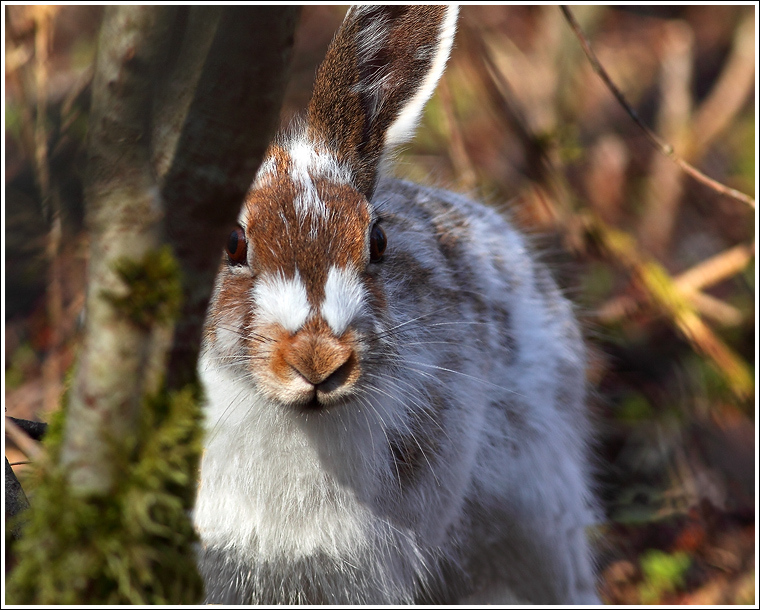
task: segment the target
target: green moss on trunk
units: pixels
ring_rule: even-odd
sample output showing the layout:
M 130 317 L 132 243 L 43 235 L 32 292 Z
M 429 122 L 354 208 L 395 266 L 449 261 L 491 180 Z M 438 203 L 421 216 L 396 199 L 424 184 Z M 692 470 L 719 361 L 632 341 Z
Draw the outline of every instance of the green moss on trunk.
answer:
M 198 386 L 189 386 L 177 392 L 160 392 L 144 401 L 138 436 L 119 443 L 120 461 L 115 492 L 107 497 L 78 497 L 70 493 L 65 473 L 58 463 L 65 412 L 61 412 L 51 426 L 47 440 L 49 461 L 41 467 L 24 534 L 14 549 L 18 556 L 18 564 L 7 582 L 6 602 L 16 604 L 197 604 L 203 599 L 202 582 L 196 568 L 193 546 L 196 537 L 188 514 L 194 500 L 198 462 L 201 450 L 199 393 Z
M 108 291 L 101 293 L 109 302 L 128 319 L 141 328 L 150 328 L 156 324 L 162 324 L 174 319 L 180 309 L 182 298 L 182 287 L 179 264 L 176 260 L 169 246 L 165 245 L 158 249 L 149 251 L 141 261 L 127 259 L 119 261 L 115 266 L 115 270 L 123 281 L 127 288 L 127 294 L 118 295 Z

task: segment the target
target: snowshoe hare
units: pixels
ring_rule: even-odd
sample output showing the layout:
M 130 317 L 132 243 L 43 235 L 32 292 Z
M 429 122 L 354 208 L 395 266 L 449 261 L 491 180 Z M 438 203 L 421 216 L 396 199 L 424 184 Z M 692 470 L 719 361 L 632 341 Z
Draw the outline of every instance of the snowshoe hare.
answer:
M 305 121 L 274 141 L 242 208 L 237 229 L 230 236 L 208 314 L 200 370 L 207 394 L 207 437 L 194 520 L 201 538 L 200 563 L 210 603 L 406 604 L 411 603 L 596 603 L 592 562 L 584 530 L 595 518 L 587 455 L 588 426 L 584 403 L 584 348 L 574 315 L 544 266 L 533 258 L 524 240 L 498 213 L 460 195 L 379 176 L 379 166 L 396 145 L 410 137 L 447 61 L 456 28 L 457 8 L 452 6 L 361 6 L 350 9 L 320 68 Z

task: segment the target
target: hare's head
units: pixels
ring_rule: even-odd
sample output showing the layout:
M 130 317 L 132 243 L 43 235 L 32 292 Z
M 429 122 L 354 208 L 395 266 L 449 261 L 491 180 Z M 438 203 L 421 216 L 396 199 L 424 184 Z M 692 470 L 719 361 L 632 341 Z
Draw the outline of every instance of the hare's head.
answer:
M 383 332 L 387 327 L 386 293 L 377 273 L 393 237 L 383 230 L 382 212 L 371 204 L 381 160 L 394 146 L 410 137 L 443 71 L 454 36 L 457 8 L 442 6 L 363 6 L 350 9 L 319 70 L 305 122 L 279 138 L 270 148 L 241 212 L 238 228 L 231 233 L 208 324 L 206 340 L 208 354 L 220 364 L 250 376 L 262 393 L 278 403 L 315 408 L 337 404 L 354 393 L 371 358 L 383 353 Z

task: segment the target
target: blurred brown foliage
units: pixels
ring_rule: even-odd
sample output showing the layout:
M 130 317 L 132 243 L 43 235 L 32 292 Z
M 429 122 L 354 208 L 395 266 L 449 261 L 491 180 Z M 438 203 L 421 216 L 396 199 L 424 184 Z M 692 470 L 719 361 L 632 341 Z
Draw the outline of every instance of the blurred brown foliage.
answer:
M 754 603 L 755 597 L 755 368 L 756 340 L 755 209 L 694 180 L 654 148 L 594 71 L 558 6 L 465 6 L 449 68 L 413 143 L 400 155 L 396 171 L 402 177 L 465 191 L 498 207 L 530 236 L 576 306 L 589 335 L 589 379 L 594 391 L 593 409 L 598 421 L 598 482 L 605 515 L 598 529 L 601 596 L 609 603 Z M 44 419 L 57 403 L 65 373 L 73 363 L 86 279 L 87 235 L 81 201 L 90 81 L 101 8 L 93 6 L 6 6 L 5 369 L 7 415 Z M 601 64 L 644 122 L 684 159 L 718 182 L 754 197 L 756 167 L 754 6 L 572 7 Z M 305 108 L 316 68 L 345 9 L 311 6 L 303 11 L 283 121 Z M 13 463 L 24 459 L 19 447 L 9 441 L 6 454 Z

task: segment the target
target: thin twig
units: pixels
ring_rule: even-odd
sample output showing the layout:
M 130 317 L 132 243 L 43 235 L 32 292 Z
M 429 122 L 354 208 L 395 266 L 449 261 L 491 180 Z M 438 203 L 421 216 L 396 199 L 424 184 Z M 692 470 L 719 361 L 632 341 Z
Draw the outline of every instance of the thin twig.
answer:
M 591 48 L 590 43 L 567 6 L 562 5 L 561 8 L 565 17 L 578 38 L 584 51 L 594 70 L 604 82 L 635 123 L 639 126 L 655 148 L 668 157 L 693 178 L 717 192 L 743 202 L 754 208 L 756 204 L 754 199 L 743 193 L 727 186 L 707 176 L 677 155 L 671 145 L 663 140 L 656 134 L 643 122 L 622 93 L 613 82 L 601 64 Z
M 37 443 L 33 440 L 18 426 L 11 420 L 6 417 L 5 424 L 5 429 L 6 433 L 24 455 L 34 461 L 40 459 L 44 452 Z
M 749 244 L 740 244 L 713 256 L 701 262 L 680 274 L 674 278 L 674 283 L 682 291 L 699 290 L 708 287 L 735 275 L 744 269 L 755 254 L 755 242 Z

